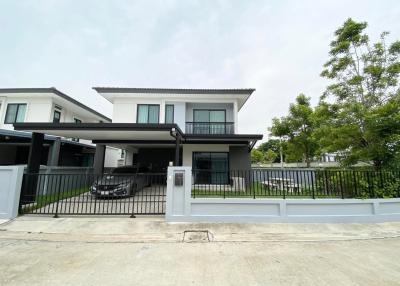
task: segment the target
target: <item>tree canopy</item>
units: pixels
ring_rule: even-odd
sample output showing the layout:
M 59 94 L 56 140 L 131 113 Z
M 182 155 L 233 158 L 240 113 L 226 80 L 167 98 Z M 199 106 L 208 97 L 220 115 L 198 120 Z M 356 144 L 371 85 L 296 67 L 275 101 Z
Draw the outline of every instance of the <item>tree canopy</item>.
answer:
M 325 78 L 330 82 L 320 99 L 319 105 L 314 108 L 310 106 L 310 98 L 300 94 L 290 106 L 288 115 L 281 118 L 274 118 L 270 130 L 272 135 L 284 140 L 286 144 L 285 159 L 302 160 L 309 163 L 315 155 L 327 152 L 336 152 L 343 165 L 350 165 L 360 161 L 371 163 L 377 168 L 392 166 L 398 164 L 400 157 L 400 89 L 399 85 L 400 67 L 400 41 L 395 41 L 390 44 L 387 43 L 388 32 L 383 32 L 379 40 L 375 43 L 371 43 L 369 36 L 365 33 L 367 22 L 357 22 L 349 18 L 344 24 L 335 31 L 334 38 L 330 45 L 329 60 L 325 63 L 321 76 Z

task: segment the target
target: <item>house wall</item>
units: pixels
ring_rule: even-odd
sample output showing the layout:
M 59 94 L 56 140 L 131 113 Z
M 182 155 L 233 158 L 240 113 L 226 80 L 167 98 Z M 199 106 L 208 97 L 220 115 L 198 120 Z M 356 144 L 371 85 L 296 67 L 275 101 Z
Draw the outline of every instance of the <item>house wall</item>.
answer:
M 250 153 L 248 150 L 248 146 L 230 146 L 229 149 L 229 154 L 230 170 L 251 170 L 251 162 Z
M 24 96 L 20 95 L 17 97 L 7 96 L 3 95 L 1 100 L 0 121 L 0 128 L 10 130 L 14 130 L 13 125 L 4 123 L 8 104 L 17 103 L 23 103 L 27 104 L 25 116 L 25 122 L 49 122 L 50 120 L 51 106 L 52 102 L 50 97 L 43 96 L 39 96 L 35 97 L 26 95 Z
M 232 100 L 221 99 L 219 103 L 217 99 L 203 99 L 205 100 L 191 98 L 190 100 L 184 101 L 180 98 L 174 98 L 174 95 L 167 96 L 163 95 L 152 94 L 150 95 L 136 96 L 130 95 L 132 96 L 117 97 L 113 98 L 113 116 L 112 121 L 118 123 L 136 123 L 137 115 L 137 104 L 156 104 L 160 105 L 159 123 L 165 123 L 165 104 L 174 104 L 174 123 L 178 124 L 181 130 L 185 132 L 185 122 L 189 122 L 193 121 L 193 109 L 226 109 L 226 119 L 228 122 L 237 122 L 237 102 Z M 237 124 L 235 123 L 235 132 L 237 132 Z
M 112 147 L 108 146 L 106 147 L 105 158 L 104 167 L 117 167 L 118 165 L 118 160 L 121 159 L 121 149 L 119 149 Z
M 84 123 L 93 123 L 103 121 L 105 121 L 105 119 L 93 113 L 89 112 L 81 107 L 53 93 L 2 93 L 0 96 L 0 128 L 3 129 L 14 130 L 13 125 L 11 124 L 4 124 L 5 117 L 6 115 L 7 105 L 11 103 L 23 103 L 27 104 L 24 122 L 53 122 L 54 110 L 56 105 L 60 106 L 61 110 L 56 109 L 61 112 L 60 122 L 74 122 L 74 118 L 80 119 Z M 109 151 L 107 157 L 106 166 L 112 167 L 117 166 L 119 149 L 114 151 Z M 7 154 L 7 150 L 0 146 L 0 155 L 2 152 L 6 156 L 11 156 L 11 152 Z M 78 142 L 85 144 L 94 146 L 90 140 L 84 140 L 82 139 Z M 115 163 L 111 161 L 115 159 Z

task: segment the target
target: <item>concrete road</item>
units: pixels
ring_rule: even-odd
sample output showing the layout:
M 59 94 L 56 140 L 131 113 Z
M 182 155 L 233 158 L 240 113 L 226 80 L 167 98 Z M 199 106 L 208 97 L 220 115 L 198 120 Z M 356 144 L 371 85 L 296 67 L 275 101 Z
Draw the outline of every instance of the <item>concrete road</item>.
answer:
M 0 285 L 192 285 L 380 285 L 400 285 L 400 223 L 368 224 L 168 224 L 159 218 L 67 218 L 55 219 L 43 217 L 22 217 L 14 221 L 0 225 Z

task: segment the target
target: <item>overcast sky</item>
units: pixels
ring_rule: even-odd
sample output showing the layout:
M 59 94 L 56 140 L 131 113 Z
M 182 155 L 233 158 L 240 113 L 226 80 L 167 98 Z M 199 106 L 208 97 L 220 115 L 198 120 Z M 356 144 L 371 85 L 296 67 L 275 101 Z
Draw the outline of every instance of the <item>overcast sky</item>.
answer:
M 300 92 L 312 97 L 315 105 L 327 82 L 319 76 L 323 64 L 328 58 L 329 44 L 333 37 L 333 33 L 348 17 L 369 23 L 368 32 L 375 39 L 384 29 L 391 32 L 391 39 L 400 39 L 400 1 L 248 1 L 243 0 L 219 1 L 191 0 L 169 1 L 120 1 L 50 0 L 46 1 L 0 0 L 0 87 L 55 87 L 110 117 L 112 105 L 90 88 L 94 86 L 194 88 L 253 88 L 257 90 L 239 113 L 239 132 L 244 133 L 266 133 L 273 117 L 285 115 L 289 105 Z

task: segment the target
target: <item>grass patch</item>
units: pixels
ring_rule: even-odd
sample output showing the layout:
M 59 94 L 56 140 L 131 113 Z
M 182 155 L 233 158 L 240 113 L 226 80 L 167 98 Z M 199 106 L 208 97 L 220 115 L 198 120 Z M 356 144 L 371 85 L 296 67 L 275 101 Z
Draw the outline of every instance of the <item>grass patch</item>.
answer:
M 306 199 L 313 199 L 313 193 L 312 189 L 306 188 L 302 188 L 301 190 L 289 192 L 288 190 L 275 189 L 269 188 L 259 182 L 255 182 L 249 187 L 242 191 L 232 189 L 228 186 L 220 186 L 216 187 L 217 189 L 208 189 L 204 189 L 192 188 L 192 197 L 197 198 L 269 198 Z M 340 198 L 340 195 L 336 194 L 318 194 L 314 191 L 314 198 Z
M 35 203 L 31 203 L 24 206 L 22 206 L 22 213 L 30 213 L 35 210 L 56 202 L 60 200 L 71 198 L 80 195 L 84 193 L 89 192 L 89 187 L 84 187 L 82 188 L 76 189 L 62 192 L 60 193 L 56 193 L 36 196 L 35 201 Z

